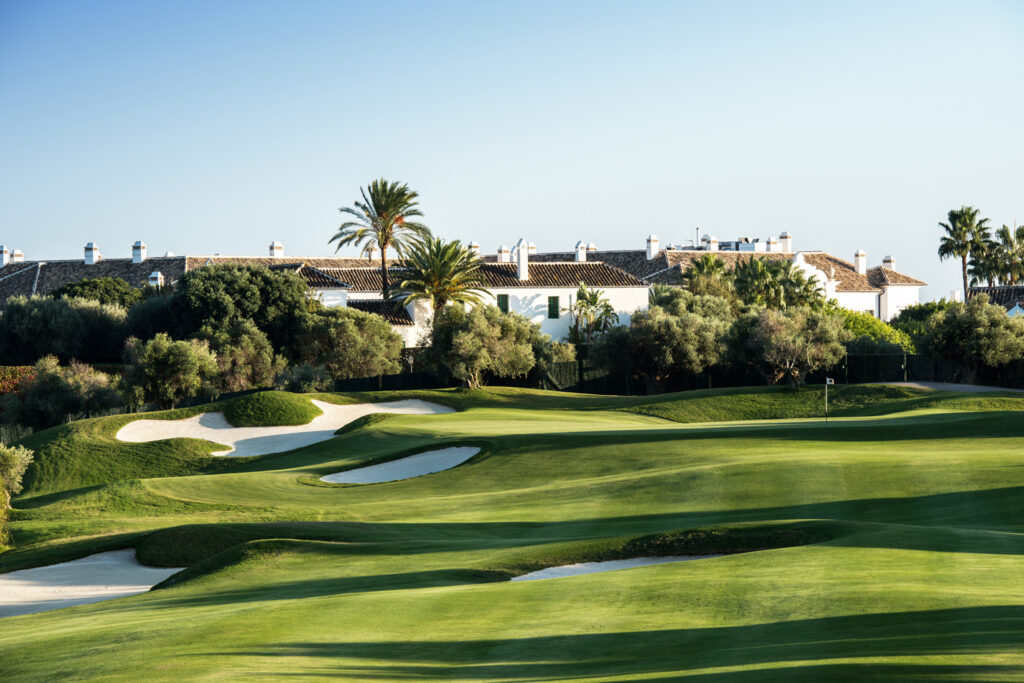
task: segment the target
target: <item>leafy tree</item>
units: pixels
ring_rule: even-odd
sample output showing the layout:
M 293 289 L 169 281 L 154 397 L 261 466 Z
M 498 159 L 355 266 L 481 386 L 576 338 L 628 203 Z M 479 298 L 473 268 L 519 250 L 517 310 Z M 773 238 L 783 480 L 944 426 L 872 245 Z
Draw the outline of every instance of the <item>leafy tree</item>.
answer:
M 718 318 L 730 322 L 734 319 L 733 300 L 713 295 L 695 294 L 687 290 L 675 287 L 668 287 L 662 290 L 653 291 L 650 301 L 652 307 L 659 307 L 674 315 L 682 315 L 686 313 L 692 313 L 702 317 Z
M 957 363 L 963 368 L 967 382 L 975 382 L 979 371 L 983 366 L 998 367 L 1024 357 L 1024 319 L 1010 317 L 1002 306 L 990 304 L 986 295 L 980 294 L 966 303 L 955 302 L 933 316 L 929 324 L 932 350 L 942 357 Z
M 885 322 L 866 312 L 857 312 L 836 306 L 830 310 L 840 316 L 843 320 L 843 326 L 850 334 L 852 341 L 848 343 L 848 350 L 853 353 L 904 352 L 915 353 L 915 348 L 912 338 L 906 332 L 894 328 Z M 855 344 L 857 351 L 853 350 L 851 344 Z
M 467 249 L 457 240 L 446 242 L 439 238 L 429 238 L 415 244 L 406 254 L 405 266 L 408 271 L 406 278 L 398 284 L 397 298 L 404 304 L 421 299 L 429 302 L 433 311 L 437 311 L 449 303 L 459 303 L 475 305 L 482 303 L 486 290 L 479 271 L 481 263 L 475 254 Z
M 169 295 L 147 297 L 128 311 L 126 319 L 126 336 L 142 339 L 150 339 L 159 333 L 176 334 L 180 326 L 177 320 L 178 310 L 175 305 L 174 299 Z
M 196 338 L 206 340 L 215 354 L 219 371 L 213 382 L 218 392 L 233 392 L 272 386 L 278 375 L 283 372 L 287 364 L 283 357 L 276 354 L 266 335 L 256 327 L 251 320 L 237 322 L 228 328 L 215 329 L 207 327 L 200 331 Z
M 22 478 L 34 455 L 32 451 L 22 446 L 6 446 L 0 443 L 0 550 L 10 543 L 10 536 L 7 524 L 7 511 L 10 507 L 10 498 L 22 490 Z
M 849 332 L 844 329 L 842 317 L 832 313 L 805 308 L 792 308 L 785 311 L 762 309 L 752 311 L 739 320 L 734 328 L 732 339 L 734 353 L 738 359 L 754 366 L 770 383 L 775 384 L 785 379 L 791 386 L 800 387 L 809 372 L 835 365 L 845 354 L 844 342 L 849 340 Z
M 171 304 L 176 323 L 176 337 L 183 338 L 192 336 L 204 328 L 219 329 L 227 328 L 250 319 L 269 339 L 278 352 L 291 351 L 295 333 L 308 311 L 306 282 L 297 274 L 277 272 L 264 267 L 217 265 L 186 272 L 179 280 Z M 146 302 L 158 311 L 162 304 Z
M 31 381 L 23 382 L 16 393 L 6 396 L 4 402 L 4 421 L 21 424 L 38 429 L 54 426 L 66 422 L 69 416 L 79 416 L 119 405 L 121 400 L 110 384 L 109 376 L 85 364 L 73 361 L 67 366 L 62 367 L 55 356 L 45 356 L 34 365 Z
M 590 344 L 595 336 L 605 333 L 619 322 L 619 316 L 610 302 L 601 290 L 588 288 L 585 283 L 580 282 L 575 299 L 571 304 L 568 309 L 573 321 L 569 334 L 569 340 L 573 343 L 579 343 Z
M 733 274 L 728 268 L 724 260 L 712 253 L 706 253 L 691 263 L 683 273 L 682 277 L 684 285 L 689 291 L 695 294 L 716 296 L 726 298 L 732 298 L 735 294 L 733 283 Z
M 56 298 L 64 297 L 86 299 L 119 306 L 127 310 L 142 300 L 143 296 L 142 291 L 131 286 L 125 281 L 119 278 L 105 277 L 87 278 L 66 284 L 49 293 L 51 297 Z
M 626 365 L 633 372 L 642 376 L 660 389 L 664 389 L 665 381 L 674 373 L 697 374 L 719 362 L 725 350 L 724 339 L 730 324 L 725 318 L 703 316 L 680 309 L 675 314 L 657 306 L 645 311 L 639 311 L 633 315 L 625 337 L 620 333 L 607 335 L 607 342 L 603 339 L 596 353 L 597 359 L 607 359 L 613 353 L 628 356 L 628 362 L 614 364 L 616 368 Z
M 166 334 L 160 333 L 147 342 L 132 338 L 126 344 L 124 360 L 128 367 L 121 379 L 121 387 L 128 401 L 134 404 L 154 403 L 163 408 L 173 408 L 178 402 L 199 395 L 206 385 L 218 372 L 217 361 L 207 342 L 193 339 L 177 341 L 173 340 Z
M 537 363 L 533 345 L 543 340 L 537 326 L 522 316 L 514 313 L 503 313 L 495 306 L 477 306 L 468 311 L 463 306 L 452 306 L 441 310 L 435 317 L 431 333 L 431 345 L 423 354 L 425 363 L 436 371 L 462 381 L 470 388 L 479 388 L 488 375 L 504 378 L 525 376 Z
M 327 308 L 306 318 L 298 335 L 298 357 L 300 361 L 313 365 L 323 366 L 333 379 L 341 379 L 377 376 L 401 372 L 401 352 L 404 346 L 401 337 L 393 331 L 389 323 L 380 316 L 348 308 Z
M 400 258 L 415 241 L 424 241 L 430 239 L 430 231 L 426 226 L 413 220 L 424 215 L 418 208 L 418 194 L 406 185 L 379 179 L 371 182 L 366 189 L 360 188 L 362 200 L 357 200 L 352 207 L 343 207 L 339 211 L 353 218 L 341 224 L 329 243 L 337 243 L 336 251 L 342 247 L 352 244 L 363 247 L 363 253 L 367 254 L 375 245 L 381 252 L 382 298 L 389 298 L 388 251 L 392 247 Z
M 125 311 L 121 307 L 78 298 L 20 297 L 9 298 L 0 321 L 0 356 L 7 364 L 32 363 L 45 356 L 54 355 L 64 362 L 74 359 L 93 362 L 117 361 L 125 338 Z
M 972 252 L 983 250 L 987 236 L 987 218 L 978 219 L 979 210 L 967 206 L 963 206 L 959 209 L 948 211 L 948 222 L 940 222 L 939 226 L 943 228 L 946 234 L 941 237 L 938 253 L 941 261 L 953 257 L 961 259 L 964 297 L 966 301 L 968 294 L 968 261 Z

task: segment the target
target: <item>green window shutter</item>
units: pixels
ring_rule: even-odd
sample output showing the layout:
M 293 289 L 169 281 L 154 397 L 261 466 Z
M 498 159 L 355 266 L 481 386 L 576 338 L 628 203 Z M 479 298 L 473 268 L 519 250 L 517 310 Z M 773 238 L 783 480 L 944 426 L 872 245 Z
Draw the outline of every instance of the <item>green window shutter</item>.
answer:
M 548 296 L 548 319 L 558 319 L 560 316 L 560 302 L 558 296 Z
M 509 310 L 509 298 L 507 294 L 497 294 L 497 305 L 500 310 L 506 314 Z

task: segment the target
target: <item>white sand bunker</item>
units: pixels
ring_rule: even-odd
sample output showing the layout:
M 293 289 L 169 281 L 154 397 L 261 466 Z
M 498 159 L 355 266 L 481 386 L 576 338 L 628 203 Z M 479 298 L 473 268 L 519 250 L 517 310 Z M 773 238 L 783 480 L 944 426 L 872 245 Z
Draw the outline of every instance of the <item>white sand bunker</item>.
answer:
M 363 416 L 374 413 L 418 414 L 435 414 L 455 412 L 451 408 L 420 400 L 410 400 L 373 404 L 338 405 L 317 400 L 311 402 L 324 412 L 306 425 L 255 427 L 232 427 L 221 412 L 207 413 L 181 420 L 134 420 L 117 431 L 116 439 L 130 442 L 144 442 L 183 437 L 202 439 L 229 446 L 228 450 L 215 452 L 214 455 L 253 456 L 282 452 L 299 448 L 332 438 L 336 430 Z
M 449 447 L 425 452 L 383 463 L 324 476 L 320 480 L 332 483 L 351 483 L 356 484 L 379 483 L 407 479 L 450 469 L 466 461 L 479 453 L 480 449 L 476 447 Z
M 547 568 L 514 577 L 510 581 L 525 581 L 558 578 L 652 565 L 693 560 L 715 558 L 723 555 L 700 555 L 698 556 L 680 556 L 642 557 L 619 560 L 580 563 Z
M 144 592 L 180 570 L 175 568 L 156 568 L 143 566 L 136 561 L 134 550 L 128 549 L 95 554 L 78 560 L 42 567 L 0 574 L 0 617 L 21 615 L 107 600 Z

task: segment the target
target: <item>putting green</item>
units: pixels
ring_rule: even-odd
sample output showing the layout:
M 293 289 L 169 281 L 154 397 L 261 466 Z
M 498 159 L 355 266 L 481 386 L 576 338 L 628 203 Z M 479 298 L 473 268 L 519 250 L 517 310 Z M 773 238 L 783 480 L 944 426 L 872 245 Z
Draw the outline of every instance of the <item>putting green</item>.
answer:
M 0 572 L 48 564 L 133 546 L 141 563 L 189 567 L 148 594 L 1 621 L 0 649 L 5 680 L 291 678 L 498 680 L 847 680 L 1017 680 L 1024 676 L 1024 408 L 1024 396 L 923 392 L 901 387 L 837 387 L 830 424 L 820 419 L 821 391 L 730 390 L 623 399 L 516 390 L 415 392 L 313 397 L 343 404 L 418 398 L 459 409 L 447 415 L 365 418 L 333 439 L 280 455 L 213 464 L 203 443 L 123 444 L 113 438 L 124 417 L 85 421 L 31 437 L 41 455 L 27 492 L 14 502 L 15 550 L 0 554 Z M 466 465 L 408 480 L 360 486 L 334 486 L 318 480 L 327 474 L 447 446 L 482 449 Z M 548 566 L 649 555 L 708 555 L 737 554 L 544 581 L 510 582 L 508 578 Z

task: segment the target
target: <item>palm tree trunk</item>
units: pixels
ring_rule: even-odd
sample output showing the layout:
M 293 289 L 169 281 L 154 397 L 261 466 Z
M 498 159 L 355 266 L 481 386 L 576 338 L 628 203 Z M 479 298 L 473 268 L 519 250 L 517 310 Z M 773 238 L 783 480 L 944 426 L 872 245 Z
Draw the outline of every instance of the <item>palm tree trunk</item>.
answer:
M 382 285 L 382 299 L 387 300 L 389 285 L 387 262 L 387 244 L 381 244 L 381 257 L 382 261 L 381 263 Z
M 966 254 L 962 256 L 962 274 L 964 294 L 964 301 L 966 304 L 968 297 L 968 258 Z

